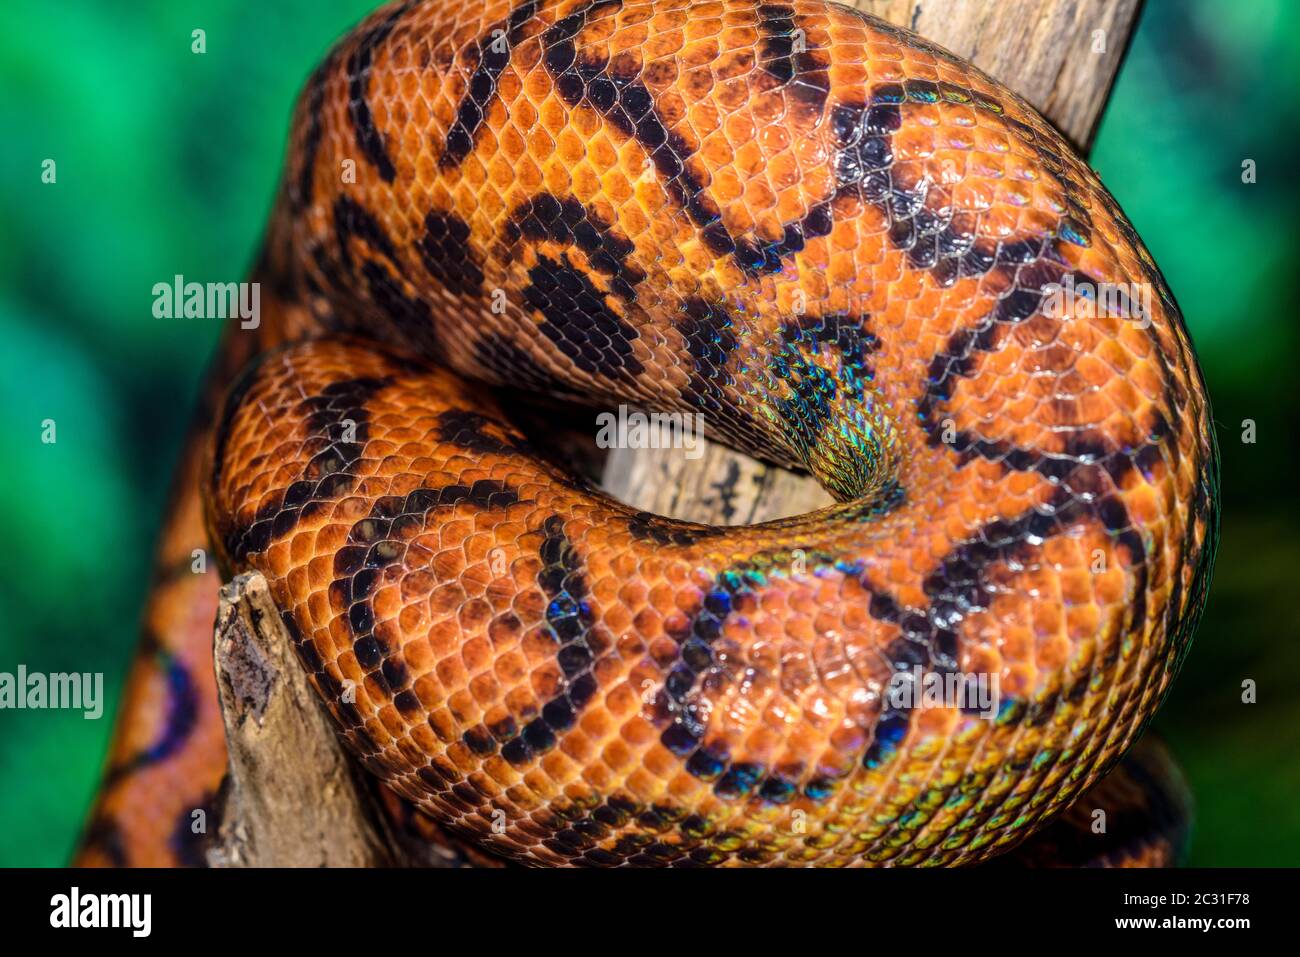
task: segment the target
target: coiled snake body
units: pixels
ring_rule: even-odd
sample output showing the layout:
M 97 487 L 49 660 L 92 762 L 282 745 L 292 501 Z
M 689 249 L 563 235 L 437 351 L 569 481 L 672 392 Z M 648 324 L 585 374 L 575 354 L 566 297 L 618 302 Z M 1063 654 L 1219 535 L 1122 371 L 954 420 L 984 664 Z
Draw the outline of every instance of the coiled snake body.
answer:
M 758 5 L 744 0 L 444 0 L 386 6 L 342 41 L 310 80 L 295 117 L 285 179 L 257 275 L 271 304 L 257 334 L 231 330 L 218 379 L 258 352 L 190 453 L 165 552 L 184 555 L 204 484 L 211 538 L 226 568 L 265 574 L 312 679 L 362 763 L 453 831 L 516 861 L 558 864 L 954 864 L 980 861 L 1014 845 L 1088 787 L 1127 750 L 1174 676 L 1205 592 L 1217 525 L 1217 466 L 1205 391 L 1178 309 L 1139 239 L 1094 174 L 1029 106 L 976 69 L 907 32 L 821 0 Z M 710 435 L 767 460 L 812 472 L 841 503 L 809 515 L 750 527 L 709 527 L 636 512 L 551 464 L 470 378 L 592 404 L 702 413 Z M 157 638 L 131 699 L 156 717 L 125 723 L 87 853 L 116 860 L 150 840 L 179 854 L 176 834 L 129 809 L 129 782 L 159 772 L 173 715 L 158 688 L 182 652 Z M 991 717 L 959 705 L 901 708 L 888 692 L 901 675 L 995 675 L 1001 700 Z M 206 684 L 192 678 L 188 735 L 212 724 Z M 219 768 L 168 779 L 193 807 L 195 780 L 219 781 Z M 1057 294 L 1110 286 L 1149 292 L 1120 300 Z M 183 615 L 154 603 L 155 630 Z M 211 612 L 194 591 L 186 614 Z

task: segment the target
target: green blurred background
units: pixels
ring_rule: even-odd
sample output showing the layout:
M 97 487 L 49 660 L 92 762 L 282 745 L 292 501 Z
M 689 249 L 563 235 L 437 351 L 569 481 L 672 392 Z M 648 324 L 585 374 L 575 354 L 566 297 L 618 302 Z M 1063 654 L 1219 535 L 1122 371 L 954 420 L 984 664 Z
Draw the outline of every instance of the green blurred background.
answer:
M 213 320 L 154 320 L 151 287 L 179 273 L 199 281 L 239 279 L 248 266 L 273 194 L 294 94 L 331 42 L 372 7 L 371 0 L 39 2 L 7 0 L 0 9 L 0 173 L 0 423 L 5 465 L 0 492 L 0 671 L 103 671 L 109 700 L 104 720 L 86 721 L 79 712 L 0 711 L 0 865 L 55 865 L 66 861 L 93 794 L 143 600 L 163 496 L 201 371 L 219 329 Z M 1180 681 L 1157 722 L 1187 772 L 1199 806 L 1190 863 L 1210 865 L 1300 865 L 1300 608 L 1296 374 L 1300 200 L 1295 156 L 1300 100 L 1300 4 L 1281 0 L 1148 0 L 1091 160 L 1143 236 L 1182 305 L 1208 377 L 1223 452 L 1224 536 L 1206 616 Z M 58 444 L 40 443 L 41 421 L 57 420 Z M 191 30 L 206 29 L 207 54 L 191 54 Z M 1258 682 L 1258 704 L 1241 703 L 1241 683 Z M 57 184 L 41 184 L 42 161 L 57 161 Z M 1257 162 L 1257 183 L 1240 181 L 1246 158 Z M 1246 418 L 1257 423 L 1257 442 L 1241 441 Z

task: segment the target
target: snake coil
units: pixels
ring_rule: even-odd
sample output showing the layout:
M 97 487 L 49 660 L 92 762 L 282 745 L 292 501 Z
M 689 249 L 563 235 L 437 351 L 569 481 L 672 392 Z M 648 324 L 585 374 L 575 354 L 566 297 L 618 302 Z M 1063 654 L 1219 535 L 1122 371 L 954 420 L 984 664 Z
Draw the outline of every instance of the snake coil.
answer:
M 1217 532 L 1217 461 L 1204 386 L 1178 309 L 1146 249 L 1096 176 L 1030 106 L 969 64 L 903 30 L 822 0 L 445 0 L 385 6 L 344 39 L 313 75 L 295 113 L 287 168 L 259 270 L 274 316 L 213 427 L 204 479 L 210 532 L 226 568 L 265 574 L 303 664 L 362 763 L 456 833 L 517 861 L 554 864 L 957 864 L 981 861 L 1017 843 L 1097 780 L 1126 751 L 1171 684 L 1203 601 Z M 747 527 L 711 527 L 635 512 L 551 463 L 504 414 L 492 394 L 469 379 L 607 407 L 622 403 L 703 416 L 709 434 L 745 452 L 814 474 L 839 503 L 808 515 Z M 891 692 L 970 675 L 989 679 L 999 696 L 992 714 L 956 701 L 910 708 Z

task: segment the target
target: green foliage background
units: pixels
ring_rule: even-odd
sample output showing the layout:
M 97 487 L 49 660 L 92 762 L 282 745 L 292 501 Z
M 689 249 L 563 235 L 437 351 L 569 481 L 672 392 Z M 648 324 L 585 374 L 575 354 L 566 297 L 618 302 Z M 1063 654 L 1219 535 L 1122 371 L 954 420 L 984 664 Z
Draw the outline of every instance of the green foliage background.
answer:
M 152 285 L 178 273 L 201 281 L 238 279 L 249 265 L 276 183 L 293 95 L 330 43 L 369 9 L 372 0 L 39 2 L 9 0 L 0 7 L 0 237 L 0 432 L 5 453 L 0 510 L 0 670 L 103 671 L 110 699 L 104 720 L 63 712 L 0 711 L 0 865 L 53 865 L 66 861 L 94 790 L 148 579 L 149 558 L 167 480 L 217 324 L 152 318 Z M 1300 518 L 1295 507 L 1298 417 L 1296 397 L 1298 209 L 1294 151 L 1300 100 L 1300 5 L 1282 0 L 1149 0 L 1104 120 L 1092 160 L 1160 263 L 1185 312 L 1210 383 L 1224 460 L 1223 540 L 1208 611 L 1182 677 L 1156 723 L 1185 767 L 1199 804 L 1192 864 L 1300 865 L 1300 764 L 1296 762 L 1300 671 Z M 58 444 L 40 443 L 41 421 L 57 420 Z M 191 54 L 191 30 L 207 30 L 207 54 Z M 1241 703 L 1241 682 L 1258 682 L 1259 704 Z M 41 163 L 57 160 L 57 185 L 41 184 Z M 1240 181 L 1245 159 L 1257 162 L 1258 183 Z M 1244 419 L 1257 422 L 1258 442 L 1242 443 Z

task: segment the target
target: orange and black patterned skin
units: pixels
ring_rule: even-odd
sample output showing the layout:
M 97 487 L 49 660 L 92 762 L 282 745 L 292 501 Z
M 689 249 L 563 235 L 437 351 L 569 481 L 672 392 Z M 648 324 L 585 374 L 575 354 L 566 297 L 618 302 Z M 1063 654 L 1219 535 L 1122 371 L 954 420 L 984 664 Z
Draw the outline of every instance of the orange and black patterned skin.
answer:
M 210 433 L 202 476 L 212 541 L 226 570 L 265 573 L 311 677 L 364 765 L 451 830 L 506 858 L 533 864 L 738 865 L 971 864 L 1011 848 L 1079 795 L 1124 754 L 1169 687 L 1201 610 L 1217 535 L 1217 460 L 1206 393 L 1180 314 L 1148 252 L 1094 174 L 1028 105 L 976 69 L 910 34 L 833 3 L 679 0 L 452 0 L 388 5 L 359 26 L 313 74 L 295 116 L 285 178 L 258 275 L 276 305 Z M 471 379 L 611 408 L 621 402 L 703 415 L 709 434 L 754 455 L 812 472 L 842 503 L 809 515 L 751 527 L 715 528 L 635 512 L 554 466 Z M 1002 703 L 993 721 L 957 707 L 896 709 L 884 695 L 892 675 L 911 671 L 997 675 Z M 1074 299 L 1055 309 L 1052 290 L 1091 283 L 1140 284 L 1150 303 Z

